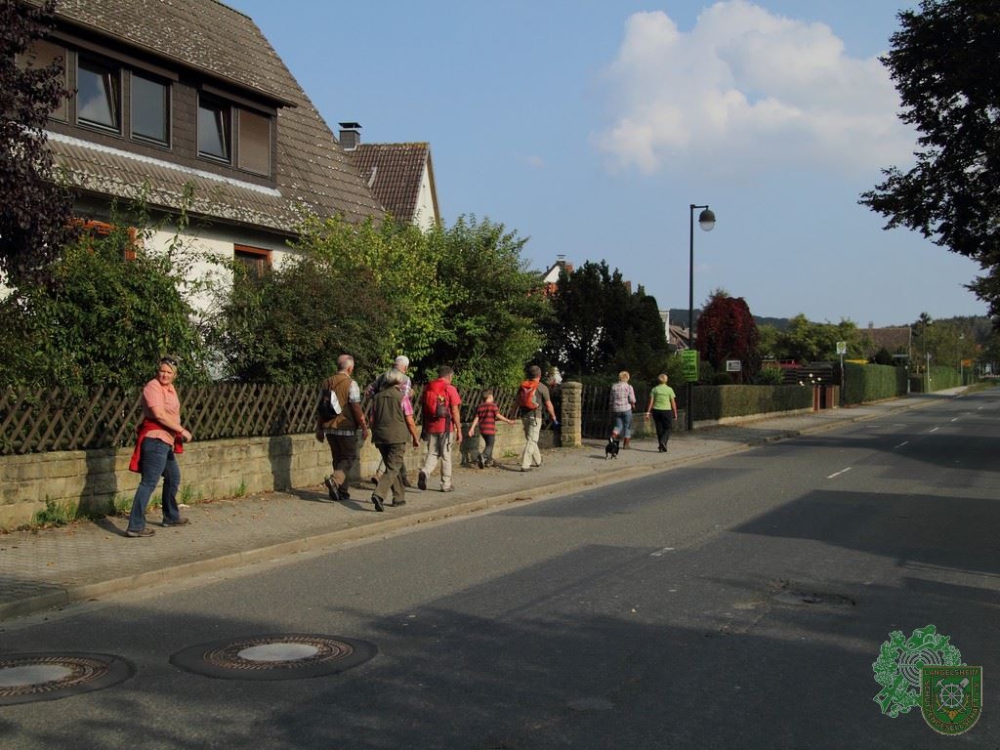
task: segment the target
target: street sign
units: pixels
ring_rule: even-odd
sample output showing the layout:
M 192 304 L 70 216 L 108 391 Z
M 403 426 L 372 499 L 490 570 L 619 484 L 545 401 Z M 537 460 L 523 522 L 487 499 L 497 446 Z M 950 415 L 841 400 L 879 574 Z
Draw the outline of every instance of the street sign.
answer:
M 726 372 L 741 372 L 741 360 L 726 360 Z
M 836 354 L 841 355 L 846 354 L 847 350 L 847 346 L 846 342 L 841 341 L 836 343 Z
M 698 378 L 698 351 L 689 349 L 682 351 L 682 359 L 684 379 L 687 383 L 697 382 Z

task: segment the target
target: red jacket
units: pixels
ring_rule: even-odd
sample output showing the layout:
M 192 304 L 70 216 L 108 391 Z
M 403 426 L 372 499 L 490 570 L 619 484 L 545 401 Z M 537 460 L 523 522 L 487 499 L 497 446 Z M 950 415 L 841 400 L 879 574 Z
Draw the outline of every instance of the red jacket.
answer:
M 143 441 L 148 433 L 153 430 L 162 430 L 166 428 L 155 420 L 145 419 L 138 428 L 137 433 L 137 442 L 129 464 L 129 471 L 136 473 L 140 473 L 141 446 Z M 174 440 L 173 449 L 175 454 L 179 454 L 183 453 L 183 444 L 179 435 L 176 435 Z

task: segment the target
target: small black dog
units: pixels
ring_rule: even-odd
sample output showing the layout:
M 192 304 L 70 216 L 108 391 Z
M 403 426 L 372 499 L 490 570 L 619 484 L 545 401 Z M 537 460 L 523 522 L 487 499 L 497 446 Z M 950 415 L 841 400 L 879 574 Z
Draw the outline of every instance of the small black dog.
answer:
M 620 440 L 615 437 L 611 437 L 605 447 L 605 456 L 606 460 L 611 459 L 617 459 L 620 448 Z

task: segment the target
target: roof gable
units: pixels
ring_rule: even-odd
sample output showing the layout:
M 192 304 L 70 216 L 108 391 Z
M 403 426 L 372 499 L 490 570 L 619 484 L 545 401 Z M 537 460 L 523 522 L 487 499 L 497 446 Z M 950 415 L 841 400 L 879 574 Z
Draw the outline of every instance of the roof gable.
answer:
M 367 181 L 375 196 L 388 212 L 401 222 L 412 223 L 416 220 L 422 184 L 426 173 L 431 182 L 435 219 L 438 214 L 436 196 L 430 164 L 430 149 L 428 143 L 400 143 L 396 144 L 361 144 L 349 153 L 362 176 Z

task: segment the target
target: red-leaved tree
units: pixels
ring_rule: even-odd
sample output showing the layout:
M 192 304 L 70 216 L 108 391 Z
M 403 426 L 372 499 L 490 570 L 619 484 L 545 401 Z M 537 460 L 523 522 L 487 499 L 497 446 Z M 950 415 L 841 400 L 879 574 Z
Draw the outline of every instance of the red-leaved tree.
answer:
M 697 322 L 697 348 L 702 359 L 709 361 L 717 371 L 723 370 L 726 359 L 736 359 L 742 361 L 744 370 L 753 373 L 759 368 L 757 348 L 758 342 L 758 329 L 746 301 L 742 298 L 731 297 L 726 291 L 719 289 L 712 293 Z

